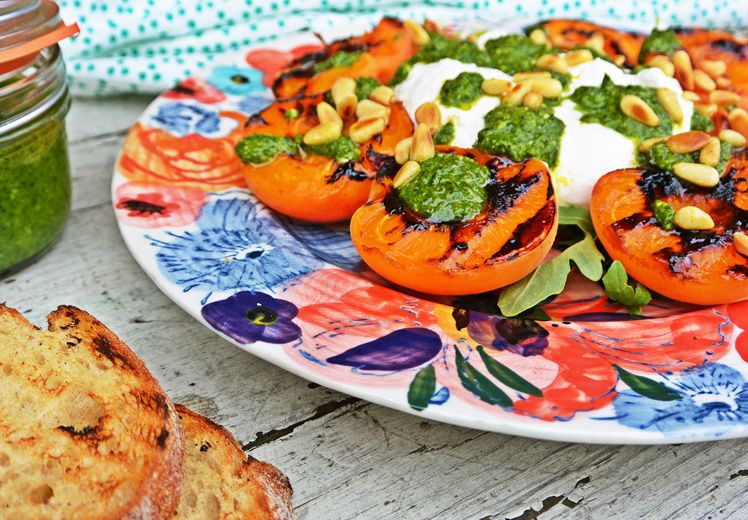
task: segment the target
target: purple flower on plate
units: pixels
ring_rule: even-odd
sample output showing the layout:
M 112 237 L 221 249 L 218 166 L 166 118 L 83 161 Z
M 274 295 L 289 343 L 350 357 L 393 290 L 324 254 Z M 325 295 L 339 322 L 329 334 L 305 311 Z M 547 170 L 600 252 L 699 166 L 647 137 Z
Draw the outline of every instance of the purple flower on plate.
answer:
M 479 344 L 501 351 L 507 351 L 524 356 L 541 355 L 548 344 L 548 331 L 532 320 L 515 318 L 506 318 L 479 312 L 469 312 L 469 323 L 466 328 L 470 337 Z
M 441 350 L 442 344 L 439 335 L 434 331 L 423 328 L 407 328 L 392 332 L 382 337 L 357 346 L 328 359 L 328 363 L 353 367 L 359 369 L 375 371 L 393 371 L 411 369 L 422 365 L 437 356 Z
M 293 304 L 285 300 L 275 298 L 263 293 L 246 291 L 242 291 L 226 299 L 210 303 L 202 307 L 201 314 L 211 326 L 243 344 L 253 343 L 257 341 L 279 344 L 287 343 L 299 339 L 301 332 L 301 328 L 292 321 L 298 312 L 298 308 Z

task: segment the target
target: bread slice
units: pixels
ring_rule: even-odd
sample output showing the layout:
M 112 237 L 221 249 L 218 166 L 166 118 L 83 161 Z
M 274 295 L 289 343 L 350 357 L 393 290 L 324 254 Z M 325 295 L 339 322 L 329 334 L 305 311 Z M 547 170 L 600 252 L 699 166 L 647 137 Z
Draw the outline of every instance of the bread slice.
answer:
M 43 331 L 33 326 L 17 311 L 0 304 L 0 518 L 7 520 L 36 519 L 64 520 L 171 519 L 178 502 L 182 482 L 183 430 L 173 405 L 146 367 L 124 343 L 92 316 L 74 307 L 62 306 L 48 316 L 49 330 Z
M 292 490 L 288 480 L 281 472 L 271 465 L 247 456 L 230 433 L 222 427 L 180 405 L 175 405 L 185 430 L 184 488 L 175 519 L 186 520 L 287 520 L 297 519 L 290 502 Z

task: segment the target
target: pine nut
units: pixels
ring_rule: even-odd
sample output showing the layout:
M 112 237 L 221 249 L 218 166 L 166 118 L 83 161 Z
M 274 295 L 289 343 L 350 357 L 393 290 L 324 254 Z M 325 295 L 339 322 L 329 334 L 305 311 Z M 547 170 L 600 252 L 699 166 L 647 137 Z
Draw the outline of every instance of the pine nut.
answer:
M 541 29 L 535 29 L 530 32 L 529 36 L 528 36 L 531 41 L 537 45 L 548 45 L 548 38 L 545 32 Z
M 646 64 L 651 67 L 659 68 L 665 75 L 669 77 L 673 77 L 675 70 L 674 65 L 670 58 L 664 55 L 654 55 L 646 60 Z
M 309 130 L 302 138 L 303 143 L 309 145 L 317 145 L 330 142 L 341 136 L 342 126 L 333 122 L 326 122 L 318 125 Z
M 718 89 L 710 92 L 710 102 L 723 106 L 736 105 L 742 100 L 739 94 L 731 91 Z
M 410 153 L 410 159 L 414 161 L 419 162 L 426 160 L 432 157 L 435 153 L 434 146 L 429 128 L 426 124 L 420 123 L 415 129 L 411 144 Z
M 415 45 L 420 46 L 427 45 L 430 41 L 430 36 L 423 26 L 411 20 L 405 20 L 403 24 L 410 35 L 412 40 Z
M 528 82 L 524 82 L 514 86 L 510 91 L 505 94 L 503 101 L 506 103 L 518 106 L 521 104 L 524 97 L 531 89 L 531 84 Z
M 695 102 L 699 102 L 701 99 L 699 95 L 692 91 L 684 91 L 682 95 L 683 99 L 687 101 Z
M 679 124 L 683 123 L 683 113 L 679 103 L 678 104 L 677 96 L 673 91 L 667 88 L 659 88 L 656 92 L 657 99 L 675 122 Z
M 666 140 L 666 144 L 669 150 L 676 154 L 687 154 L 701 149 L 709 143 L 710 139 L 710 135 L 704 132 L 698 131 L 690 131 L 674 135 Z
M 721 152 L 720 140 L 716 137 L 711 137 L 707 145 L 702 148 L 699 155 L 699 163 L 707 165 L 716 168 L 719 163 Z
M 362 143 L 370 139 L 384 130 L 386 123 L 384 119 L 380 117 L 373 117 L 365 119 L 359 120 L 351 125 L 349 129 L 349 137 L 356 143 Z
M 320 124 L 330 122 L 338 124 L 342 129 L 343 123 L 342 119 L 336 110 L 329 103 L 322 101 L 317 106 L 317 114 Z
M 593 60 L 594 58 L 591 52 L 587 49 L 581 49 L 573 51 L 567 53 L 564 58 L 570 68 Z
M 640 98 L 634 95 L 625 95 L 620 102 L 620 107 L 623 113 L 627 116 L 650 127 L 656 127 L 660 125 L 660 121 L 653 109 Z
M 695 102 L 693 107 L 697 110 L 703 115 L 711 119 L 715 115 L 718 110 L 718 106 L 712 103 L 707 103 Z
M 420 169 L 420 163 L 413 161 L 406 161 L 395 176 L 392 184 L 393 188 L 398 189 L 413 178 L 419 173 Z
M 721 77 L 716 79 L 716 84 L 718 88 L 723 89 L 730 87 L 732 83 L 729 77 Z
M 722 60 L 717 60 L 713 61 L 709 60 L 703 60 L 700 65 L 700 68 L 706 72 L 710 77 L 716 80 L 727 72 L 727 68 L 726 62 Z
M 743 256 L 748 257 L 748 237 L 746 234 L 739 232 L 733 234 L 734 245 L 737 252 Z
M 744 137 L 748 138 L 748 113 L 741 108 L 734 108 L 728 115 L 728 121 L 732 129 L 738 132 L 744 136 Z
M 518 83 L 525 81 L 536 79 L 547 78 L 551 78 L 551 75 L 549 71 L 537 71 L 533 72 L 518 72 L 513 75 L 513 82 Z
M 441 113 L 438 105 L 433 102 L 425 102 L 418 107 L 415 112 L 415 119 L 418 124 L 422 123 L 427 125 L 431 134 L 434 135 L 439 129 L 441 125 Z
M 369 97 L 370 99 L 379 103 L 383 105 L 388 106 L 392 104 L 395 100 L 395 95 L 393 90 L 389 87 L 382 85 L 383 86 L 376 87 L 371 93 Z
M 355 94 L 356 84 L 355 80 L 353 78 L 343 77 L 336 80 L 331 89 L 331 95 L 336 107 L 345 95 L 351 94 Z
M 483 80 L 481 87 L 482 91 L 487 95 L 496 96 L 504 94 L 510 90 L 513 86 L 512 82 L 506 80 L 498 79 L 494 79 L 492 78 Z
M 367 99 L 359 101 L 356 107 L 356 116 L 360 119 L 369 119 L 375 117 L 380 117 L 388 121 L 389 119 L 389 108 L 375 101 Z
M 617 54 L 613 57 L 613 61 L 617 66 L 622 68 L 625 64 L 627 59 L 625 55 L 621 54 Z
M 673 54 L 674 73 L 674 77 L 680 82 L 684 89 L 690 90 L 694 90 L 694 76 L 692 63 L 690 57 L 686 51 L 682 50 L 678 50 Z
M 398 164 L 405 164 L 409 160 L 411 143 L 412 143 L 412 136 L 407 138 L 403 139 L 395 145 L 395 159 Z
M 531 87 L 531 91 L 533 91 L 541 94 L 546 98 L 555 98 L 560 96 L 563 90 L 563 86 L 559 80 L 552 78 L 543 78 L 539 79 L 535 79 L 529 80 Z
M 568 66 L 565 60 L 560 56 L 556 54 L 547 54 L 542 56 L 536 60 L 535 65 L 539 67 L 547 69 L 564 74 L 568 73 Z
M 707 91 L 714 91 L 716 88 L 716 84 L 714 80 L 705 72 L 701 70 L 697 69 L 694 72 L 694 83 L 696 88 L 700 90 Z
M 575 46 L 576 44 L 575 42 L 568 39 L 562 34 L 555 34 L 550 37 L 550 40 L 553 46 L 563 49 L 569 49 Z
M 713 187 L 717 185 L 719 181 L 719 175 L 716 169 L 707 165 L 685 162 L 680 162 L 673 165 L 673 173 L 682 179 L 702 187 Z
M 541 106 L 544 99 L 543 95 L 534 91 L 532 91 L 526 94 L 523 100 L 523 105 L 528 108 L 537 108 Z
M 336 108 L 339 115 L 344 119 L 350 119 L 356 112 L 357 103 L 358 103 L 355 93 L 351 93 L 345 95 L 340 99 L 336 103 Z
M 714 222 L 708 213 L 694 206 L 685 206 L 676 211 L 672 221 L 680 228 L 688 230 L 706 230 L 714 227 Z
M 593 49 L 602 54 L 606 54 L 605 49 L 605 38 L 603 34 L 596 30 L 585 42 L 585 46 Z
M 735 148 L 741 148 L 745 147 L 746 143 L 746 139 L 743 135 L 738 132 L 734 130 L 729 129 L 725 129 L 719 132 L 719 139 L 726 142 L 730 144 Z
M 658 142 L 663 141 L 669 138 L 668 136 L 663 136 L 659 137 L 655 137 L 644 140 L 639 146 L 639 151 L 643 153 L 648 153 L 653 145 Z

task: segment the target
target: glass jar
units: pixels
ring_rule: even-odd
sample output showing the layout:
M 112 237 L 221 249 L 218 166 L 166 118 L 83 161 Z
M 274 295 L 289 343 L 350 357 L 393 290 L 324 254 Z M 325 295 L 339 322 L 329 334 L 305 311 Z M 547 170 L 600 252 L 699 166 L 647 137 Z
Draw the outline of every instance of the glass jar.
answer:
M 16 271 L 41 255 L 61 233 L 69 211 L 71 198 L 71 179 L 64 119 L 70 107 L 70 97 L 65 80 L 65 70 L 59 47 L 55 44 L 0 64 L 0 277 Z M 4 14 L 0 0 L 0 51 L 29 40 L 18 39 L 46 24 L 53 28 L 60 24 L 55 4 L 43 1 L 15 1 L 16 11 Z M 33 24 L 30 31 L 19 30 L 23 21 Z M 19 8 L 25 8 L 22 19 L 18 12 Z M 14 33 L 8 32 L 8 19 Z M 11 36 L 15 37 L 15 42 L 9 41 Z

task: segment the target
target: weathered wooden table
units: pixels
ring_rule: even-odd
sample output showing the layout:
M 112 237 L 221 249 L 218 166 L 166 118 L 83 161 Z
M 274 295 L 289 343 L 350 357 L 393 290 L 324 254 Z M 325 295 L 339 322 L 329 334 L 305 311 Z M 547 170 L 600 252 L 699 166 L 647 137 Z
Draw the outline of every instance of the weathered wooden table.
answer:
M 162 294 L 134 261 L 120 237 L 111 204 L 110 185 L 114 162 L 127 130 L 150 101 L 146 96 L 76 101 L 68 118 L 74 185 L 73 209 L 63 236 L 43 259 L 0 283 L 0 300 L 18 309 L 40 327 L 45 315 L 61 304 L 72 304 L 90 312 L 117 333 L 144 361 L 174 401 L 183 404 L 229 428 L 248 454 L 276 465 L 288 475 L 295 490 L 293 502 L 301 519 L 550 519 L 555 518 L 748 519 L 748 440 L 645 447 L 564 444 L 483 432 L 432 422 L 353 398 L 310 383 L 238 349 L 197 322 Z

